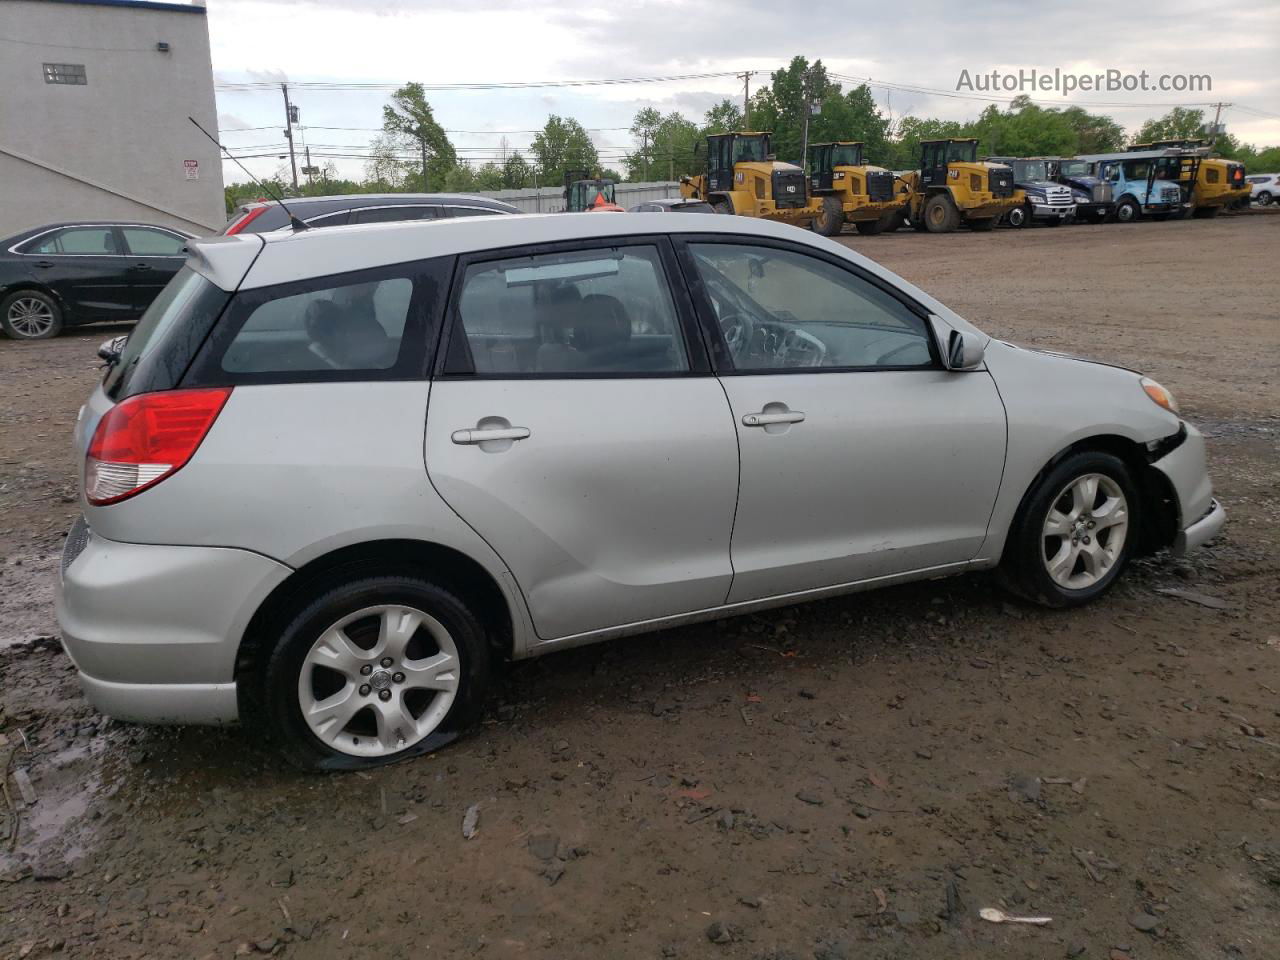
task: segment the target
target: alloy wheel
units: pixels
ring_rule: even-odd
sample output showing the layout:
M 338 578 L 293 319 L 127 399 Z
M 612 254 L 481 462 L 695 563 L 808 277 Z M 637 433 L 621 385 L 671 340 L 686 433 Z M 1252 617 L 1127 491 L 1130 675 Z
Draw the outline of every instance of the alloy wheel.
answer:
M 304 658 L 298 681 L 298 701 L 304 720 L 314 736 L 333 749 L 352 756 L 382 758 L 416 745 L 434 731 L 448 714 L 458 694 L 462 668 L 457 646 L 444 625 L 424 611 L 405 605 L 387 604 L 365 608 L 340 619 L 320 635 Z
M 1055 498 L 1049 509 L 1042 528 L 1042 557 L 1046 570 L 1055 583 L 1067 589 L 1078 590 L 1092 587 L 1106 577 L 1121 556 L 1126 539 L 1129 523 L 1129 507 L 1124 493 L 1116 481 L 1104 474 L 1089 473 L 1072 480 Z
M 20 297 L 10 304 L 6 316 L 10 328 L 23 338 L 37 338 L 48 334 L 54 325 L 54 315 L 51 306 L 43 300 L 35 297 Z

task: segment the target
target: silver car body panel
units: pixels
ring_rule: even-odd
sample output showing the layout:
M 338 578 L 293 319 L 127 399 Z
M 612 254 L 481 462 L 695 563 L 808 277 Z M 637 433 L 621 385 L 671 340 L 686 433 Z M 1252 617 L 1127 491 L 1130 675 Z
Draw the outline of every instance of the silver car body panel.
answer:
M 227 711 L 226 689 L 234 690 L 234 662 L 240 637 L 263 600 L 290 574 L 290 568 L 259 554 L 239 549 L 121 543 L 92 532 L 85 547 L 63 572 L 55 606 L 66 649 L 80 671 L 88 697 L 106 713 L 125 718 L 120 705 L 132 702 L 127 718 L 164 722 L 198 715 L 204 720 L 234 720 L 234 694 Z M 175 687 L 185 688 L 189 712 L 166 712 L 181 706 L 182 698 L 174 699 Z
M 988 535 L 977 559 L 993 566 L 999 561 L 1018 506 L 1040 471 L 1065 449 L 1082 440 L 1102 436 L 1119 437 L 1141 445 L 1158 441 L 1179 432 L 1180 418 L 1154 403 L 1141 388 L 1140 375 L 1125 369 L 1022 348 L 994 340 L 986 348 L 985 360 L 1006 408 L 1008 428 L 1008 450 L 1001 487 L 990 522 Z
M 729 603 L 888 576 L 973 559 L 983 541 L 999 485 L 1005 450 L 1005 415 L 999 396 L 987 372 L 885 371 L 724 377 L 723 382 L 732 407 L 741 453 L 741 480 L 732 547 L 734 578 Z M 764 428 L 743 424 L 751 414 L 782 406 L 805 414 L 803 421 Z M 939 485 L 939 473 L 947 475 L 945 493 Z
M 738 480 L 738 448 L 724 394 L 715 377 L 703 376 L 654 379 L 444 380 L 433 385 L 426 435 L 426 467 L 438 493 L 506 561 L 524 592 L 539 638 L 554 638 L 723 604 L 732 578 L 729 546 Z M 526 439 L 459 444 L 452 434 L 479 426 L 528 429 Z

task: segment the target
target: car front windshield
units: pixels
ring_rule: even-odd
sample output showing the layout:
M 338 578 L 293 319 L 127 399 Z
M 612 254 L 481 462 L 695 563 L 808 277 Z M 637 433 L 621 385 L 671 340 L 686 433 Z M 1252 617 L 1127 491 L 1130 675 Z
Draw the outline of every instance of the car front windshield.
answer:
M 1059 166 L 1059 174 L 1065 176 L 1085 176 L 1091 174 L 1091 165 L 1085 161 L 1062 161 Z
M 1031 161 L 1021 160 L 1014 162 L 1015 175 L 1018 182 L 1042 182 L 1048 179 L 1045 161 Z

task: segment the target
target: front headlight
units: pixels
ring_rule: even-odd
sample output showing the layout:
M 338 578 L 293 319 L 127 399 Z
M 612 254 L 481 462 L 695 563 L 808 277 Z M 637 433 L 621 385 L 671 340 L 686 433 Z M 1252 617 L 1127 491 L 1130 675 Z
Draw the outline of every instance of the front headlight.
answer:
M 1153 402 L 1175 414 L 1179 414 L 1179 408 L 1172 394 L 1159 383 L 1148 377 L 1142 377 L 1140 382 L 1143 389 Z

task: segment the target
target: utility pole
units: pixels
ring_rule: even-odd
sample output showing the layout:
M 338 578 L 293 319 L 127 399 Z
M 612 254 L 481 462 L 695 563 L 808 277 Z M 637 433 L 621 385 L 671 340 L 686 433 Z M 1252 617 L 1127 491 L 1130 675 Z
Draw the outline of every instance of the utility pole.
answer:
M 742 79 L 744 86 L 743 115 L 743 121 L 744 129 L 749 130 L 750 126 L 749 87 L 749 81 L 753 71 L 745 71 L 736 75 Z
M 1215 115 L 1213 124 L 1210 130 L 1210 136 L 1209 141 L 1211 146 L 1215 145 L 1218 134 L 1219 121 L 1222 109 L 1234 105 L 1230 103 L 1219 102 L 1215 104 Z
M 643 178 L 646 183 L 649 179 L 649 165 L 648 142 L 648 131 L 646 129 L 642 131 L 642 146 L 643 168 Z
M 425 193 L 428 189 L 427 185 L 428 169 L 428 156 L 426 140 L 424 136 L 418 136 L 421 150 L 422 166 L 423 190 Z
M 292 187 L 296 194 L 299 186 L 292 129 L 297 117 L 297 108 L 290 104 L 287 83 L 280 83 L 284 100 L 286 115 L 286 127 L 284 133 L 288 142 L 291 171 Z
M 812 98 L 812 90 L 813 70 L 811 68 L 805 72 L 802 82 L 802 99 L 803 121 L 802 147 L 799 165 L 803 170 L 807 162 L 807 150 Z

